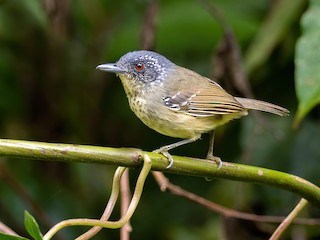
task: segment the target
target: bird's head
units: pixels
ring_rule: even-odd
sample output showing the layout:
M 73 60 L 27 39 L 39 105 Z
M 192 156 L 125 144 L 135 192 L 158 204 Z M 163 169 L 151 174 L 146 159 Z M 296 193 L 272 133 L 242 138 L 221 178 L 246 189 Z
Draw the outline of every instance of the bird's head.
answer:
M 137 86 L 143 86 L 152 84 L 152 85 L 156 84 L 157 85 L 162 83 L 166 77 L 168 73 L 175 64 L 163 56 L 157 53 L 150 51 L 140 50 L 142 51 L 138 51 L 130 52 L 124 55 L 115 63 L 98 65 L 97 69 L 104 71 L 116 73 L 121 79 L 124 85 Z

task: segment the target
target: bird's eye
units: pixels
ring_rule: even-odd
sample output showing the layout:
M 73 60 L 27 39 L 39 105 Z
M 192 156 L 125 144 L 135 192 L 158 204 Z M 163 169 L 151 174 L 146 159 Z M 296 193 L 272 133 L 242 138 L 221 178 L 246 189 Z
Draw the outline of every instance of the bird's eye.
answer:
M 143 70 L 144 68 L 145 67 L 143 63 L 139 63 L 135 64 L 135 69 L 139 71 Z

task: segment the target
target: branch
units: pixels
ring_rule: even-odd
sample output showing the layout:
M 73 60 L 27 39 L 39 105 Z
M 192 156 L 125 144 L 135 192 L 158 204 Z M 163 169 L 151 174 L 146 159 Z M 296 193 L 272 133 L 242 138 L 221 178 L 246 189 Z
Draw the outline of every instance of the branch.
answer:
M 121 196 L 121 208 L 120 206 L 121 212 L 121 216 L 125 215 L 129 207 L 131 199 L 131 195 L 129 177 L 129 172 L 127 168 L 121 179 L 121 186 L 120 190 Z M 130 240 L 130 234 L 132 231 L 132 227 L 129 220 L 125 225 L 121 227 L 120 232 L 120 240 Z
M 170 181 L 162 172 L 154 171 L 152 173 L 155 179 L 159 186 L 161 191 L 167 191 L 174 195 L 178 196 L 183 197 L 204 207 L 225 217 L 234 218 L 251 221 L 269 223 L 280 223 L 284 221 L 286 217 L 280 216 L 274 216 L 258 215 L 251 213 L 244 212 L 237 210 L 225 207 L 214 202 L 208 200 L 192 192 L 188 191 L 181 187 L 170 182 Z M 309 225 L 320 225 L 320 218 L 298 218 L 294 220 L 294 224 Z
M 127 168 L 122 167 L 118 167 L 114 174 L 112 190 L 111 195 L 108 201 L 108 203 L 105 209 L 103 214 L 100 219 L 100 221 L 108 221 L 109 218 L 112 213 L 112 212 L 117 201 L 120 190 L 120 182 L 122 174 L 124 173 Z M 99 226 L 95 226 L 93 227 L 83 234 L 76 238 L 76 240 L 83 240 L 90 239 L 98 233 L 103 228 Z
M 10 228 L 0 221 L 0 232 L 10 235 L 15 236 L 20 236 Z
M 286 218 L 278 227 L 276 230 L 269 239 L 270 240 L 275 240 L 279 239 L 281 235 L 288 227 L 293 221 L 301 211 L 307 204 L 308 203 L 305 199 L 301 199 L 297 205 Z
M 294 175 L 264 168 L 251 166 L 240 164 L 224 162 L 220 170 L 217 170 L 217 165 L 214 161 L 186 157 L 174 156 L 174 164 L 170 169 L 166 169 L 168 162 L 166 158 L 160 154 L 146 152 L 150 157 L 152 161 L 152 170 L 156 170 L 170 173 L 206 177 L 212 177 L 270 185 L 293 192 L 304 198 L 316 206 L 320 208 L 320 188 L 304 179 Z M 142 157 L 144 153 L 142 150 L 130 148 L 117 148 L 90 146 L 67 144 L 58 144 L 28 141 L 12 140 L 0 139 L 0 156 L 28 158 L 36 160 L 65 161 L 63 162 L 78 162 L 97 163 L 131 167 L 136 167 L 142 164 Z
M 115 229 L 123 227 L 131 218 L 133 214 L 137 207 L 141 197 L 145 181 L 148 175 L 151 170 L 152 163 L 150 157 L 146 154 L 144 154 L 144 163 L 139 175 L 133 195 L 132 199 L 126 212 L 119 220 L 115 221 L 105 221 L 93 219 L 71 219 L 62 221 L 58 223 L 54 226 L 43 236 L 43 240 L 48 240 L 52 238 L 57 232 L 63 228 L 71 226 L 99 226 L 105 228 Z

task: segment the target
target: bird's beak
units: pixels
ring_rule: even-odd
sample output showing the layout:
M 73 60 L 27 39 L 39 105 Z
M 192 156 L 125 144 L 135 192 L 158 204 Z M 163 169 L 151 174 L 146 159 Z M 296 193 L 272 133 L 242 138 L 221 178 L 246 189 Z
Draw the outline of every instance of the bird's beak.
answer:
M 126 71 L 122 68 L 118 66 L 114 63 L 110 63 L 112 64 L 102 64 L 97 66 L 96 69 L 98 69 L 102 71 L 117 73 L 125 73 Z

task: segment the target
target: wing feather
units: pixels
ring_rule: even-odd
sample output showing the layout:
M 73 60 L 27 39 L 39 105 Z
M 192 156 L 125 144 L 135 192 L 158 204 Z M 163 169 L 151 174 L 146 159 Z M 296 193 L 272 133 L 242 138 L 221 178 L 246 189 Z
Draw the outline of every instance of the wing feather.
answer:
M 164 98 L 163 96 L 164 105 L 174 111 L 179 111 L 194 116 L 212 116 L 232 114 L 231 118 L 238 115 L 240 116 L 246 113 L 246 109 L 251 109 L 269 112 L 275 114 L 282 116 L 288 115 L 289 111 L 286 109 L 276 105 L 262 101 L 251 99 L 234 97 L 226 92 L 219 84 L 188 69 L 177 66 L 174 69 L 174 74 L 171 74 L 166 83 L 167 85 L 166 90 L 170 90 Z
M 189 89 L 184 91 L 180 91 L 175 93 L 170 96 L 167 96 L 163 99 L 166 106 L 176 111 L 182 111 L 188 114 L 195 116 L 209 116 L 229 114 L 241 112 L 244 108 L 234 97 L 229 94 L 217 84 L 211 81 L 207 81 L 207 85 L 206 83 L 205 86 L 198 86 L 193 89 Z

